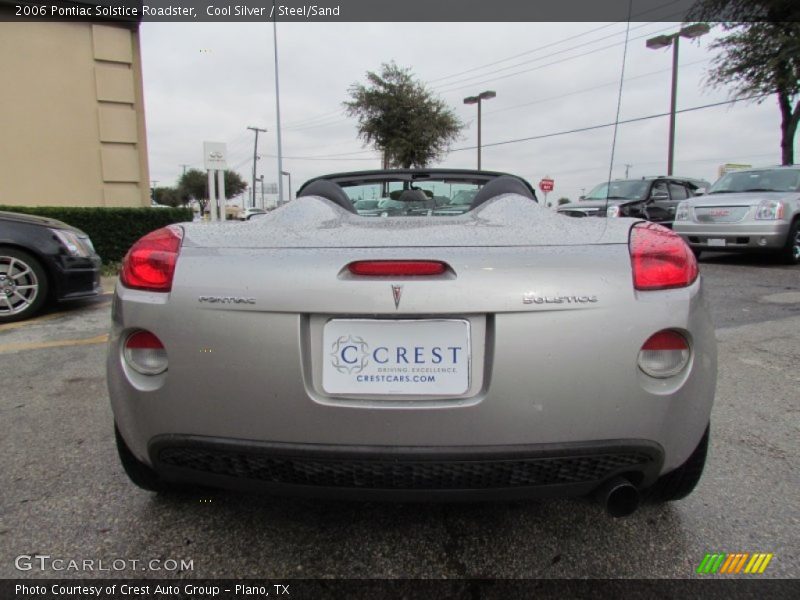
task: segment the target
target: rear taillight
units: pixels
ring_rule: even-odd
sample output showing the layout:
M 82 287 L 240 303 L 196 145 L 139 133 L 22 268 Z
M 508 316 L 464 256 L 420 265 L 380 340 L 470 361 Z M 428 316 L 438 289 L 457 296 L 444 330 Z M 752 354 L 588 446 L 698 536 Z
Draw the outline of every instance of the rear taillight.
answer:
M 146 375 L 156 375 L 166 371 L 168 364 L 167 353 L 160 339 L 149 331 L 141 330 L 130 334 L 125 341 L 123 348 L 123 353 L 126 363 L 137 372 Z
M 130 249 L 124 259 L 120 276 L 121 283 L 126 287 L 143 290 L 161 292 L 167 292 L 171 290 L 175 267 L 182 240 L 183 232 L 179 226 L 169 226 L 149 233 L 137 241 Z
M 639 368 L 649 376 L 657 378 L 666 378 L 680 373 L 688 363 L 690 355 L 690 349 L 688 341 L 680 333 L 670 330 L 663 330 L 651 336 L 642 347 L 639 353 L 638 360 Z
M 670 230 L 653 223 L 638 223 L 631 229 L 630 240 L 630 250 L 633 272 L 634 287 L 638 290 L 659 290 L 689 286 L 698 276 L 697 262 L 691 250 L 679 236 Z
M 360 276 L 389 277 L 428 276 L 444 274 L 447 269 L 447 265 L 440 261 L 418 260 L 371 260 L 350 263 L 347 267 L 351 274 Z

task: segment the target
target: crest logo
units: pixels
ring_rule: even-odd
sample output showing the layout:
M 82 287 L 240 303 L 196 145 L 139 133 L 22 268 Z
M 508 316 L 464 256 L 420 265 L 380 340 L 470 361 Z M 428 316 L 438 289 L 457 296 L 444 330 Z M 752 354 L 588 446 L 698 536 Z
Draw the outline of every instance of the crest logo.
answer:
M 356 374 L 362 372 L 369 362 L 369 347 L 365 340 L 358 336 L 349 336 L 340 336 L 332 345 L 332 350 L 330 354 L 331 359 L 331 363 L 335 369 L 341 373 L 350 374 Z
M 399 285 L 393 285 L 391 286 L 394 302 L 396 309 L 399 309 L 400 300 L 401 300 L 403 286 Z

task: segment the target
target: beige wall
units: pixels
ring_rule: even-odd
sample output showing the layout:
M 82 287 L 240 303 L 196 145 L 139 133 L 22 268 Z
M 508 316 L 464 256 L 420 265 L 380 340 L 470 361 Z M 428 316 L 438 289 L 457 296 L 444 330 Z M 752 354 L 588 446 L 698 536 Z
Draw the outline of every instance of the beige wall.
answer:
M 88 23 L 0 22 L 0 204 L 13 205 L 128 206 L 149 205 L 149 182 L 138 32 L 130 27 Z

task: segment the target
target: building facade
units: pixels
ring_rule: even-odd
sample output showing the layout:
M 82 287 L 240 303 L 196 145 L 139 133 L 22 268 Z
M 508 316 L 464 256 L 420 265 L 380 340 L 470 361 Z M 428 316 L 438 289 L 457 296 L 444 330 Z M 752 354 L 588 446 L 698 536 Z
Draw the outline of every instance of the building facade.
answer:
M 150 206 L 150 195 L 138 23 L 118 23 L 11 21 L 0 21 L 0 205 L 33 206 L 91 206 L 95 207 Z

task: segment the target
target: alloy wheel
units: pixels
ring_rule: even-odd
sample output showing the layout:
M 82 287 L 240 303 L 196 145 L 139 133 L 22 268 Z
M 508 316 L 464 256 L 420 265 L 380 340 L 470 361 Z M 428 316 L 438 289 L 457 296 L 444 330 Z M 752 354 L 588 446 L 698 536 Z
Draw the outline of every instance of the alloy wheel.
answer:
M 18 258 L 12 256 L 0 255 L 0 315 L 5 316 L 19 314 L 29 309 L 38 298 L 40 285 L 38 278 L 32 267 Z

